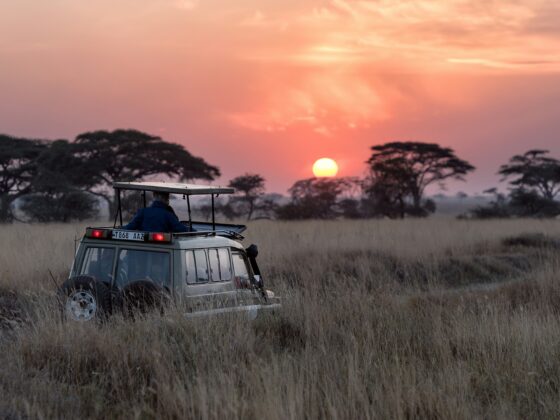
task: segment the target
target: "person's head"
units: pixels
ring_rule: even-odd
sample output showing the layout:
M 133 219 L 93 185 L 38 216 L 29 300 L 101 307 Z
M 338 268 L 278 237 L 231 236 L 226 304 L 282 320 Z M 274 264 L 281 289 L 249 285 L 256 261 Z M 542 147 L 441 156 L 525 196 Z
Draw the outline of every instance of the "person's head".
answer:
M 156 190 L 153 194 L 153 197 L 154 201 L 159 201 L 169 205 L 169 193 L 157 191 Z

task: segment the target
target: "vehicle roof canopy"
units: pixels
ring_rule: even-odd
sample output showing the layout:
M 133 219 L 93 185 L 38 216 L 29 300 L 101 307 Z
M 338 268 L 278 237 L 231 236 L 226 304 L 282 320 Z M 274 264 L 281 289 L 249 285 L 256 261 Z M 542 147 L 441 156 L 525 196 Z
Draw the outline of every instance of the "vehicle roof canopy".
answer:
M 233 188 L 227 187 L 204 185 L 168 182 L 113 182 L 113 188 L 123 190 L 157 191 L 177 194 L 181 194 L 189 196 L 196 195 L 209 195 L 232 194 L 236 191 Z

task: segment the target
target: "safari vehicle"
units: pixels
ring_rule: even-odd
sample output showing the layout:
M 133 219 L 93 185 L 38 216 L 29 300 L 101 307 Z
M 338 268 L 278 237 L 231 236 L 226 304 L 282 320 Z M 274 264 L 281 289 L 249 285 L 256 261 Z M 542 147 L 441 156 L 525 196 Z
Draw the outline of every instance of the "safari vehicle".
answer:
M 185 316 L 194 317 L 233 312 L 246 312 L 252 319 L 261 311 L 280 308 L 279 299 L 270 291 L 265 289 L 256 260 L 258 250 L 254 244 L 245 250 L 241 242 L 245 225 L 215 223 L 215 197 L 221 194 L 230 194 L 235 191 L 231 188 L 186 184 L 151 182 L 115 182 L 114 186 L 118 205 L 113 227 L 88 227 L 80 242 L 70 274 L 60 290 L 63 295 L 63 310 L 67 318 L 77 321 L 99 320 L 119 311 L 126 313 L 135 309 L 146 310 L 156 306 L 162 310 L 168 305 L 173 304 L 185 311 Z M 180 233 L 132 231 L 122 229 L 121 190 L 140 190 L 146 207 L 146 192 L 159 191 L 182 195 L 187 201 L 188 221 L 181 222 L 191 227 L 195 231 Z M 190 199 L 194 195 L 210 195 L 212 204 L 212 223 L 192 221 Z

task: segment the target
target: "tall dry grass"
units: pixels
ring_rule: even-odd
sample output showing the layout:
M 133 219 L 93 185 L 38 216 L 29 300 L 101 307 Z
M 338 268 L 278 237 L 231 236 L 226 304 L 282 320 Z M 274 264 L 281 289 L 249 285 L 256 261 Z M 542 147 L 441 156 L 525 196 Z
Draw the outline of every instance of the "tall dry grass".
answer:
M 60 322 L 46 268 L 61 277 L 72 261 L 74 235 L 81 232 L 81 226 L 8 226 L 0 228 L 0 318 L 19 317 L 19 321 L 5 322 L 0 334 L 0 417 L 61 418 L 440 418 L 556 418 L 560 416 L 560 282 L 560 245 L 550 238 L 560 237 L 560 223 L 552 221 L 478 221 L 428 220 L 317 222 L 294 223 L 260 222 L 251 224 L 247 241 L 260 244 L 260 261 L 269 286 L 285 298 L 283 311 L 250 323 L 239 317 L 185 320 L 173 309 L 164 317 L 154 315 L 132 322 L 117 318 L 102 327 Z M 548 237 L 522 236 L 523 240 L 506 241 L 526 234 L 544 233 Z

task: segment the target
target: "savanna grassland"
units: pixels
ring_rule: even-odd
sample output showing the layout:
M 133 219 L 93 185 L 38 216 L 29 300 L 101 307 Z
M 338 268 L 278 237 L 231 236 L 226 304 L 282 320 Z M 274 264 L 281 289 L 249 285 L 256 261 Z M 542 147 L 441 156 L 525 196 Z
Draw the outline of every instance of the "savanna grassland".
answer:
M 61 283 L 71 264 L 75 237 L 82 235 L 82 226 L 58 225 L 17 225 L 0 227 L 0 418 L 265 418 L 269 419 L 334 418 L 352 419 L 383 418 L 560 418 L 560 222 L 528 220 L 490 221 L 462 221 L 436 219 L 395 221 L 257 222 L 250 225 L 246 244 L 257 243 L 260 248 L 260 264 L 269 288 L 285 299 L 280 313 L 250 323 L 239 317 L 184 320 L 178 311 L 170 310 L 164 317 L 153 315 L 131 322 L 117 317 L 104 325 L 79 325 L 61 321 L 48 268 Z

